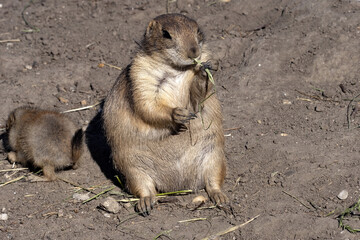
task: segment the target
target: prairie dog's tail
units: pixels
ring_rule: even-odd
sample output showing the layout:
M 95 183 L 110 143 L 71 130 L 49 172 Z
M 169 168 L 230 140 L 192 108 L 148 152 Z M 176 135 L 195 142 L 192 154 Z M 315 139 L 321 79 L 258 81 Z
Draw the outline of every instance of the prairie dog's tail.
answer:
M 84 133 L 82 129 L 81 128 L 77 130 L 74 135 L 71 142 L 72 151 L 72 155 L 73 169 L 79 168 L 78 167 L 79 164 L 78 161 L 81 156 L 83 152 L 84 144 L 83 137 Z

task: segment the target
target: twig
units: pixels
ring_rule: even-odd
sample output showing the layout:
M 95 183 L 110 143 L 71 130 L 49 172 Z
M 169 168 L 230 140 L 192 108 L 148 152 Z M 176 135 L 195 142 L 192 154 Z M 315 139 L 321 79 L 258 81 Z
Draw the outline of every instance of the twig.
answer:
M 124 189 L 124 186 L 120 179 L 118 175 L 115 175 L 115 177 L 119 183 L 121 188 Z
M 304 101 L 311 102 L 313 101 L 310 99 L 305 98 L 297 97 L 297 101 L 298 100 Z
M 42 214 L 43 217 L 49 217 L 54 215 L 58 215 L 58 212 L 50 212 L 48 213 Z
M 27 173 L 26 175 L 24 175 L 9 181 L 2 184 L 0 186 L 1 187 L 9 184 L 20 180 L 26 177 Z
M 114 186 L 111 187 L 103 191 L 88 199 L 82 202 L 83 204 L 88 202 L 99 197 L 99 196 L 104 194 L 110 191 L 116 187 Z
M 79 108 L 67 110 L 65 111 L 60 112 L 62 113 L 68 113 L 80 111 L 90 109 L 102 103 L 102 101 L 98 102 L 96 104 L 92 105 Z
M 207 220 L 207 218 L 195 218 L 191 219 L 177 221 L 180 223 L 192 222 L 199 221 Z
M 234 127 L 236 128 L 232 128 L 224 129 L 224 131 L 228 131 L 237 130 L 241 129 L 241 127 Z
M 30 26 L 30 30 L 22 30 L 25 32 L 39 32 L 40 30 L 40 29 L 32 25 L 25 19 L 24 14 L 25 10 L 31 6 L 32 3 L 33 5 L 33 1 L 31 0 L 30 0 L 28 5 L 26 5 L 21 13 L 22 18 L 25 23 L 29 28 Z
M 351 99 L 347 107 L 347 121 L 348 129 L 350 129 L 350 116 L 351 118 L 350 108 L 355 99 L 359 97 L 360 95 L 359 93 L 358 95 L 357 95 L 353 98 Z
M 164 193 L 160 193 L 156 194 L 156 197 L 159 198 L 163 198 L 169 195 L 177 195 L 190 193 L 193 191 L 191 190 L 182 190 L 180 191 L 168 192 Z M 139 198 L 131 198 L 130 196 L 130 198 L 118 200 L 120 202 L 134 202 L 139 200 Z
M 213 206 L 205 207 L 201 207 L 194 209 L 197 210 L 209 209 L 213 209 L 218 207 L 214 205 Z
M 283 190 L 282 192 L 291 197 L 297 201 L 302 205 L 307 208 L 307 209 L 312 210 L 311 208 L 307 206 L 296 197 L 287 192 Z
M 201 240 L 205 240 L 214 239 L 214 237 L 216 237 L 221 236 L 234 231 L 250 223 L 260 216 L 261 215 L 258 215 L 249 220 L 239 225 L 232 227 L 229 228 L 225 230 L 215 234 L 216 235 L 212 235 L 204 238 Z
M 121 71 L 123 69 L 114 65 L 109 64 L 102 62 L 103 63 L 99 63 L 98 66 L 98 67 L 102 68 L 104 65 L 109 67 L 114 68 Z
M 232 189 L 233 193 L 234 192 L 236 187 L 240 181 L 241 179 L 241 177 L 238 177 Z
M 128 199 L 123 199 L 117 200 L 117 201 L 125 203 L 132 202 L 140 201 L 139 200 L 139 198 L 126 198 Z
M 162 232 L 155 237 L 154 240 L 156 240 L 163 235 L 168 234 L 173 230 L 170 230 L 172 229 L 168 230 Z
M 11 39 L 7 40 L 0 40 L 0 43 L 15 42 L 20 42 L 20 39 Z
M 129 217 L 124 219 L 119 222 L 116 226 L 117 227 L 124 223 L 125 222 L 138 216 L 142 214 L 140 213 L 137 212 L 133 213 L 127 216 L 129 216 Z M 118 215 L 118 220 L 120 220 L 119 217 Z
M 321 101 L 336 102 L 338 103 L 341 102 L 336 100 L 324 98 L 314 95 L 307 94 L 298 90 L 294 90 L 297 92 L 301 94 L 310 98 L 311 98 Z
M 169 192 L 163 193 L 159 193 L 155 195 L 157 196 L 161 196 L 170 195 L 181 194 L 185 194 L 190 193 L 193 191 L 191 190 L 182 190 L 180 191 Z
M 8 169 L 0 170 L 0 172 L 6 172 L 17 171 L 28 170 L 28 168 L 17 168 L 13 169 Z
M 88 188 L 83 187 L 76 183 L 74 183 L 68 180 L 58 177 L 57 177 L 58 179 L 73 186 L 80 188 L 86 191 L 90 192 L 94 194 L 96 194 L 95 192 Z
M 345 229 L 352 233 L 360 232 L 360 229 L 355 229 L 350 226 L 351 225 L 345 224 L 344 224 L 343 220 L 344 220 L 346 216 L 351 215 L 355 210 L 359 211 L 360 209 L 360 198 L 352 207 L 345 209 L 345 210 L 338 218 L 339 227 L 342 227 L 340 228 Z

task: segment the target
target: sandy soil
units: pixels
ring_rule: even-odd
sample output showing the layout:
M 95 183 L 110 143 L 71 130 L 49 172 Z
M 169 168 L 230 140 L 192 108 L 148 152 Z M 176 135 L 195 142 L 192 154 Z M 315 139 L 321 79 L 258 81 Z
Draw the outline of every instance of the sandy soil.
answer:
M 228 170 L 224 188 L 232 203 L 231 212 L 216 208 L 193 210 L 188 206 L 195 194 L 167 198 L 158 203 L 150 216 L 145 218 L 134 214 L 133 204 L 121 203 L 121 211 L 116 214 L 107 213 L 98 206 L 110 195 L 119 200 L 124 198 L 118 185 L 112 190 L 85 204 L 73 198 L 75 191 L 81 194 L 87 193 L 64 181 L 46 182 L 34 182 L 32 173 L 27 170 L 5 171 L 14 167 L 7 161 L 5 148 L 0 147 L 0 184 L 24 176 L 21 180 L 0 187 L 0 211 L 8 216 L 8 220 L 0 222 L 0 239 L 201 239 L 211 235 L 213 239 L 356 239 L 360 237 L 339 228 L 336 217 L 360 198 L 359 143 L 360 118 L 358 113 L 360 88 L 360 1 L 356 0 L 234 0 L 227 2 L 202 0 L 154 1 L 106 1 L 2 0 L 0 4 L 0 40 L 20 39 L 13 42 L 0 42 L 0 120 L 2 129 L 9 112 L 18 106 L 29 105 L 62 111 L 94 104 L 103 99 L 121 71 L 108 65 L 101 68 L 97 65 L 102 62 L 123 68 L 129 63 L 150 19 L 167 11 L 185 14 L 197 20 L 203 29 L 216 57 L 221 62 L 221 69 L 214 75 L 217 85 L 217 93 L 222 103 L 226 133 L 226 151 Z M 91 109 L 67 114 L 80 127 L 90 124 L 87 133 L 88 148 L 79 169 L 59 172 L 59 177 L 92 190 L 91 197 L 117 184 L 109 162 L 109 151 L 105 146 L 96 115 L 100 107 Z M 254 221 L 218 238 L 212 235 L 243 223 L 258 215 Z M 350 194 L 344 201 L 336 197 L 344 189 Z M 195 218 L 205 218 L 195 222 L 178 222 Z

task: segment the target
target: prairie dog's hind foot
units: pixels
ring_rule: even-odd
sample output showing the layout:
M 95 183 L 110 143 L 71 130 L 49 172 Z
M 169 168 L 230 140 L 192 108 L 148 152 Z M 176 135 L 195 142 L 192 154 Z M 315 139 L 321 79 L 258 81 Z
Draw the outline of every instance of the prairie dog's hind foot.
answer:
M 217 191 L 209 191 L 208 194 L 211 200 L 212 201 L 217 205 L 222 206 L 220 205 L 226 204 L 230 201 L 229 200 L 227 196 L 221 191 L 219 190 L 215 190 Z
M 16 163 L 17 158 L 16 157 L 16 153 L 12 151 L 8 153 L 7 156 L 8 159 L 10 163 Z
M 55 167 L 51 165 L 46 165 L 42 168 L 44 176 L 48 181 L 53 181 L 57 179 L 57 178 L 55 174 Z

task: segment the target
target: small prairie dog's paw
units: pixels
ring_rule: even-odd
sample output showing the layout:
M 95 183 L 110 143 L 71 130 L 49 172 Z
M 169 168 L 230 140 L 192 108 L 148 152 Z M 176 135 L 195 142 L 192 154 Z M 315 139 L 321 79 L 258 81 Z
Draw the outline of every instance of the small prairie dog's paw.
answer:
M 145 216 L 149 215 L 156 201 L 155 198 L 155 196 L 148 196 L 144 197 L 140 197 L 138 204 L 136 206 L 136 211 L 140 213 L 144 216 Z
M 16 161 L 16 153 L 14 152 L 9 152 L 7 156 L 7 157 L 10 162 L 11 163 L 15 163 Z
M 227 204 L 229 200 L 228 199 L 226 195 L 220 191 L 216 191 L 210 194 L 209 195 L 210 199 L 217 205 L 221 205 L 220 206 L 224 204 Z
M 48 181 L 53 181 L 57 179 L 56 175 L 55 174 L 55 170 L 54 166 L 50 165 L 46 165 L 42 168 L 44 176 Z
M 195 119 L 196 117 L 196 115 L 188 110 L 183 108 L 174 108 L 173 110 L 172 117 L 174 122 L 178 124 L 183 124 L 188 123 L 191 119 Z
M 50 181 L 49 179 L 42 177 L 31 174 L 32 175 L 30 175 L 26 178 L 31 182 L 46 182 Z

